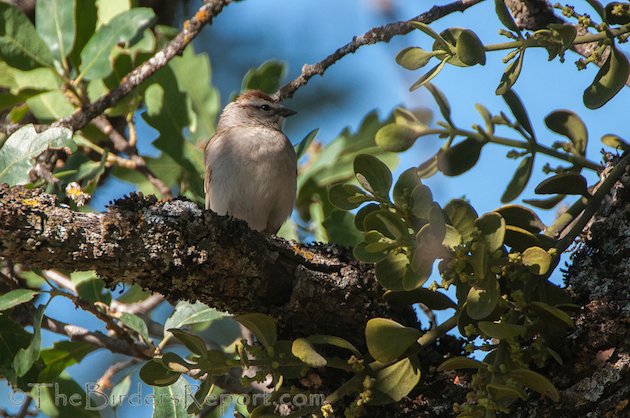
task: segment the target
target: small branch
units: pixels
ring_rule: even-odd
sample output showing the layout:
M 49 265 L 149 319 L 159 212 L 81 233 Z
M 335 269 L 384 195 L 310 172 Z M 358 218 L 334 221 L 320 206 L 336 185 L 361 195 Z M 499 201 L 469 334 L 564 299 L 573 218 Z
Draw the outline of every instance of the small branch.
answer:
M 82 341 L 88 343 L 97 347 L 106 349 L 114 353 L 124 354 L 130 356 L 145 359 L 150 358 L 134 345 L 131 345 L 126 341 L 116 338 L 110 337 L 98 331 L 92 332 L 84 328 L 66 323 L 46 316 L 44 316 L 42 323 L 42 327 L 52 332 L 69 337 L 71 341 Z
M 157 177 L 147 165 L 145 159 L 139 155 L 136 147 L 114 128 L 110 121 L 105 116 L 100 116 L 95 118 L 92 122 L 100 131 L 109 137 L 116 151 L 129 155 L 129 160 L 117 157 L 130 164 L 121 163 L 121 166 L 135 170 L 144 175 L 147 179 L 157 190 L 165 198 L 169 199 L 174 198 L 170 189 L 161 179 Z
M 438 6 L 433 6 L 430 10 L 415 17 L 409 20 L 397 22 L 374 28 L 362 35 L 354 37 L 352 41 L 341 47 L 323 60 L 315 64 L 306 65 L 302 68 L 302 72 L 298 77 L 281 88 L 274 95 L 275 98 L 280 100 L 292 97 L 296 90 L 307 84 L 310 79 L 316 75 L 322 76 L 328 68 L 345 56 L 355 52 L 362 46 L 374 44 L 381 42 L 388 42 L 394 37 L 400 35 L 405 35 L 413 30 L 412 22 L 419 22 L 428 24 L 457 11 L 462 12 L 471 7 L 479 3 L 484 0 L 459 0 L 454 2 Z
M 113 311 L 120 312 L 129 313 L 137 315 L 145 315 L 149 313 L 160 305 L 165 299 L 163 295 L 157 294 L 153 294 L 145 299 L 140 301 L 128 304 L 122 303 L 116 300 L 112 300 L 111 306 Z
M 98 379 L 97 383 L 97 387 L 102 391 L 106 390 L 112 387 L 113 385 L 111 381 L 114 376 L 121 371 L 136 364 L 140 362 L 140 359 L 134 358 L 126 361 L 118 362 L 110 366 L 105 372 L 102 377 Z
M 184 22 L 184 26 L 181 32 L 160 51 L 151 58 L 124 77 L 119 86 L 109 92 L 93 103 L 83 107 L 72 114 L 55 122 L 52 126 L 66 127 L 74 131 L 79 130 L 110 107 L 114 106 L 157 71 L 165 66 L 174 57 L 181 54 L 184 50 L 200 32 L 202 28 L 223 10 L 232 0 L 206 0 L 191 19 Z
M 33 398 L 29 395 L 27 395 L 24 400 L 19 410 L 15 416 L 15 418 L 24 418 L 30 415 L 29 408 L 33 400 Z

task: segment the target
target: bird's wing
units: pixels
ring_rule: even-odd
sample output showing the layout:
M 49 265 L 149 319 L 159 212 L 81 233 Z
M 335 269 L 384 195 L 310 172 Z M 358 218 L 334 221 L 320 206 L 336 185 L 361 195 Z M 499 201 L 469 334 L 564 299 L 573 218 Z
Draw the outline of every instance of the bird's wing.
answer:
M 206 210 L 210 209 L 210 203 L 211 180 L 212 176 L 211 157 L 209 148 L 210 144 L 214 138 L 213 136 L 208 142 L 205 147 L 204 150 L 205 169 L 204 184 L 205 202 L 205 206 Z

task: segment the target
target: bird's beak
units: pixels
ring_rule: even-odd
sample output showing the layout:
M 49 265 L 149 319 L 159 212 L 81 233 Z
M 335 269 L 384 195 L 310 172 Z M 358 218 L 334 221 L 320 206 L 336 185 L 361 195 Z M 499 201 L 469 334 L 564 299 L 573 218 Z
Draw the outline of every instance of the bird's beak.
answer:
M 278 110 L 278 114 L 284 117 L 288 117 L 296 114 L 297 112 L 291 109 L 284 107 L 280 107 Z

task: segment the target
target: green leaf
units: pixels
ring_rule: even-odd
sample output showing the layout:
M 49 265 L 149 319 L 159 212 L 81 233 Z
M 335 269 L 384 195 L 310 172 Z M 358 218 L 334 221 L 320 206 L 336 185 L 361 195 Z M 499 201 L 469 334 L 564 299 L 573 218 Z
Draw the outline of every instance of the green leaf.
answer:
M 443 372 L 461 369 L 485 369 L 487 366 L 487 364 L 471 358 L 461 356 L 457 356 L 448 359 L 441 363 L 437 370 L 439 372 Z
M 120 318 L 124 325 L 137 333 L 141 336 L 147 341 L 150 341 L 148 330 L 147 326 L 144 320 L 140 317 L 134 314 L 123 312 Z
M 37 407 L 41 411 L 41 415 L 51 418 L 64 418 L 68 417 L 79 418 L 100 418 L 99 408 L 102 409 L 106 408 L 107 399 L 103 396 L 93 396 L 85 391 L 86 387 L 89 390 L 99 390 L 94 383 L 88 383 L 86 385 L 80 385 L 64 371 L 58 378 L 53 381 L 51 385 L 42 385 L 33 389 L 37 395 L 38 402 Z M 66 398 L 67 402 L 62 401 Z
M 510 108 L 511 112 L 519 123 L 530 135 L 532 139 L 535 138 L 534 132 L 528 115 L 526 110 L 519 96 L 511 89 L 502 94 L 503 98 Z
M 180 373 L 188 373 L 192 368 L 196 368 L 197 366 L 186 361 L 181 357 L 175 353 L 171 352 L 166 352 L 162 354 L 161 363 L 168 369 L 175 372 Z
M 490 135 L 494 134 L 494 123 L 492 120 L 492 116 L 488 109 L 484 106 L 478 103 L 474 105 L 476 106 L 475 107 L 480 114 L 484 120 L 486 128 L 486 130 Z
M 586 0 L 586 4 L 587 2 L 598 14 L 602 19 L 605 19 L 605 10 L 603 6 L 600 1 L 596 0 Z
M 0 311 L 7 310 L 15 306 L 28 302 L 40 293 L 40 292 L 27 289 L 16 289 L 8 292 L 0 296 Z
M 419 78 L 409 89 L 409 91 L 413 91 L 421 87 L 432 80 L 442 69 L 449 60 L 451 56 L 446 56 L 442 61 Z
M 385 249 L 378 251 L 372 246 L 368 251 L 368 245 L 371 245 L 364 242 L 360 242 L 353 248 L 353 253 L 354 257 L 361 261 L 368 263 L 377 263 L 385 259 L 390 253 L 390 249 Z M 371 231 L 379 234 L 381 234 L 375 231 Z M 395 246 L 395 243 L 390 246 Z
M 440 112 L 447 122 L 452 126 L 454 125 L 451 118 L 451 108 L 449 103 L 446 97 L 441 90 L 437 88 L 434 84 L 430 83 L 426 83 L 425 86 L 429 91 L 438 105 Z
M 495 92 L 495 94 L 500 95 L 504 94 L 510 90 L 517 80 L 521 72 L 525 53 L 523 48 L 517 58 L 511 62 L 506 68 L 502 76 L 500 83 Z M 498 2 L 503 2 L 503 0 L 494 0 Z
M 298 161 L 305 154 L 313 140 L 316 138 L 319 128 L 316 128 L 307 134 L 298 144 L 295 148 L 296 153 Z
M 475 225 L 477 229 L 481 232 L 483 239 L 487 246 L 487 249 L 491 254 L 500 249 L 503 244 L 505 235 L 506 223 L 502 216 L 494 211 L 489 213 L 485 214 L 476 220 Z
M 328 198 L 331 204 L 336 207 L 343 210 L 351 210 L 356 208 L 365 202 L 371 200 L 363 190 L 357 186 L 350 184 L 336 184 L 331 187 L 328 192 Z
M 40 357 L 41 341 L 41 322 L 47 305 L 39 305 L 33 319 L 33 336 L 28 348 L 21 348 L 16 354 L 13 360 L 13 366 L 18 377 L 24 376 L 31 368 Z
M 375 267 L 376 279 L 384 288 L 394 290 L 404 290 L 403 280 L 409 268 L 409 259 L 405 254 L 392 252 L 385 255 L 386 256 L 376 263 Z
M 104 281 L 97 276 L 95 271 L 86 271 L 82 272 L 75 272 L 71 273 L 71 279 L 77 290 L 78 295 L 83 299 L 91 303 L 102 302 L 109 305 L 111 301 L 111 294 L 106 289 L 104 292 L 105 286 Z
M 560 396 L 555 386 L 544 376 L 528 369 L 518 369 L 516 370 L 512 370 L 508 372 L 508 376 L 527 387 L 543 395 L 548 397 L 555 402 L 560 401 Z
M 550 209 L 554 207 L 564 199 L 567 195 L 562 194 L 554 196 L 544 199 L 524 199 L 523 202 L 535 207 L 542 209 Z
M 80 341 L 57 341 L 52 348 L 42 350 L 40 356 L 45 365 L 44 369 L 39 372 L 38 381 L 43 382 L 51 382 L 59 376 L 67 368 L 82 361 L 85 356 L 98 348 L 94 345 Z
M 550 315 L 563 322 L 571 328 L 575 330 L 575 325 L 573 321 L 569 315 L 563 311 L 555 307 L 550 305 L 543 302 L 533 301 L 530 305 L 539 313 Z
M 242 86 L 242 90 L 256 89 L 268 94 L 271 94 L 279 88 L 280 83 L 286 72 L 285 64 L 283 62 L 276 60 L 268 60 L 255 69 L 250 69 L 243 78 Z
M 30 344 L 32 335 L 23 329 L 24 327 L 8 318 L 8 315 L 0 315 L 0 328 L 3 332 L 0 332 L 0 372 L 8 382 L 14 385 L 18 385 L 18 379 L 13 365 L 13 361 L 18 351 L 25 348 Z
M 477 327 L 486 335 L 491 338 L 503 339 L 512 338 L 518 336 L 522 336 L 526 332 L 526 328 L 521 325 L 497 321 L 498 322 L 480 321 L 477 323 Z
M 308 365 L 312 367 L 323 367 L 327 364 L 327 360 L 317 352 L 311 343 L 307 339 L 303 338 L 299 338 L 294 340 L 292 344 L 292 354 Z
M 456 55 L 459 60 L 465 64 L 471 66 L 478 64 L 485 65 L 486 61 L 486 55 L 484 45 L 478 37 L 473 31 L 467 29 L 462 31 L 457 39 L 456 48 Z
M 448 296 L 442 293 L 425 288 L 419 288 L 409 291 L 388 291 L 383 295 L 386 301 L 403 305 L 411 305 L 415 303 L 421 303 L 431 310 L 436 310 L 455 309 L 457 306 Z
M 191 303 L 186 301 L 180 301 L 177 304 L 173 312 L 165 322 L 164 327 L 165 330 L 164 335 L 166 338 L 169 328 L 181 328 L 188 325 L 192 325 L 206 323 L 227 317 L 228 315 L 213 308 L 211 308 L 200 302 Z
M 606 145 L 612 147 L 616 149 L 620 149 L 624 151 L 630 150 L 630 144 L 623 139 L 617 135 L 613 134 L 606 134 L 601 138 L 601 142 Z
M 119 382 L 113 386 L 111 393 L 109 397 L 109 404 L 114 410 L 118 407 L 123 404 L 131 387 L 131 376 L 127 375 Z
M 510 30 L 516 32 L 521 33 L 506 5 L 504 0 L 495 0 L 495 10 L 496 14 L 503 25 Z
M 80 54 L 83 49 L 96 29 L 97 23 L 97 5 L 95 1 L 85 0 L 79 0 L 76 4 L 74 14 L 74 18 L 76 25 L 74 46 L 72 49 L 70 56 L 70 60 L 75 68 L 80 67 Z
M 37 31 L 49 48 L 56 60 L 63 63 L 70 52 L 74 43 L 75 37 L 75 26 L 74 13 L 76 0 L 38 0 L 36 4 L 36 25 Z
M 483 282 L 480 286 L 473 286 L 470 290 L 467 297 L 466 310 L 467 314 L 474 320 L 479 320 L 487 318 L 492 313 L 499 302 L 500 294 L 499 282 L 492 277 L 490 277 Z
M 572 151 L 574 155 L 584 156 L 586 152 L 588 136 L 587 129 L 584 123 L 574 112 L 566 110 L 558 110 L 551 113 L 545 117 L 545 123 L 549 129 L 561 135 L 568 137 L 571 141 L 574 148 Z
M 409 210 L 412 205 L 412 194 L 414 189 L 421 184 L 418 176 L 416 167 L 412 167 L 404 171 L 399 177 L 394 186 L 392 194 L 394 203 L 404 210 Z
M 167 331 L 171 333 L 181 342 L 193 353 L 202 356 L 204 356 L 208 351 L 205 343 L 203 339 L 198 336 L 184 330 L 180 329 L 172 328 L 168 328 Z
M 153 404 L 153 413 L 152 418 L 190 418 L 186 410 L 186 399 L 190 395 L 188 382 L 181 376 L 169 385 L 157 385 L 153 389 L 153 394 L 155 401 Z M 163 401 L 158 402 L 159 398 Z
M 205 401 L 208 394 L 212 392 L 214 388 L 214 380 L 208 376 L 201 384 L 187 408 L 186 412 L 189 414 L 196 414 L 202 410 L 205 405 Z M 188 388 L 184 389 L 187 393 Z
M 21 128 L 8 138 L 0 150 L 0 183 L 7 183 L 11 186 L 30 183 L 29 172 L 34 166 L 35 160 L 33 160 L 48 148 L 62 148 L 70 145 L 72 135 L 70 130 L 63 128 L 51 128 L 39 134 L 35 130 L 33 125 L 28 125 Z
M 72 114 L 74 112 L 75 108 L 61 90 L 55 90 L 33 96 L 26 100 L 26 104 L 35 117 L 41 121 L 46 122 L 50 122 Z
M 327 335 L 313 335 L 306 338 L 310 343 L 315 344 L 323 344 L 330 345 L 345 349 L 351 351 L 356 357 L 361 357 L 361 355 L 357 348 L 345 339 L 339 337 Z
M 143 382 L 152 386 L 168 386 L 176 382 L 181 375 L 181 373 L 172 371 L 164 366 L 159 359 L 154 359 L 147 361 L 140 370 L 139 375 Z
M 435 54 L 431 52 L 418 47 L 409 47 L 400 51 L 397 55 L 395 61 L 400 65 L 405 68 L 409 70 L 415 70 L 423 67 L 428 64 L 430 60 Z
M 53 58 L 51 52 L 26 16 L 16 7 L 5 2 L 0 2 L 0 59 L 12 67 L 22 70 L 29 70 L 41 67 L 53 67 Z
M 376 144 L 385 151 L 396 152 L 401 152 L 405 151 L 411 147 L 422 133 L 423 127 L 419 125 L 418 126 L 414 126 L 406 124 L 391 123 L 384 126 L 377 132 L 375 139 Z
M 440 154 L 438 155 L 437 168 L 443 173 L 448 176 L 458 176 L 473 168 L 479 159 L 484 143 L 478 141 L 472 138 L 466 138 L 466 139 L 450 147 Z
M 442 150 L 440 149 L 437 154 L 429 158 L 418 166 L 418 174 L 421 179 L 429 178 L 436 174 L 438 170 L 437 165 L 438 157 Z
M 360 154 L 355 157 L 353 165 L 356 178 L 363 187 L 370 192 L 380 197 L 388 198 L 390 188 L 392 184 L 392 175 L 387 165 L 374 156 L 367 154 Z
M 524 391 L 514 387 L 500 384 L 486 384 L 486 389 L 491 396 L 494 401 L 501 402 L 511 403 L 518 398 L 520 398 L 523 400 L 527 400 L 527 395 Z
M 586 107 L 590 109 L 596 109 L 602 107 L 609 101 L 624 87 L 630 71 L 630 64 L 626 55 L 613 44 L 611 47 L 611 51 L 608 57 L 596 75 L 594 80 L 590 86 L 585 89 L 583 96 L 583 100 Z
M 516 226 L 532 233 L 538 233 L 545 229 L 545 226 L 537 215 L 531 209 L 515 204 L 509 204 L 511 205 L 506 205 L 499 208 L 494 211 L 502 216 L 508 226 L 509 225 Z
M 135 8 L 119 14 L 114 17 L 106 24 L 100 27 L 87 43 L 81 53 L 81 72 L 77 78 L 91 80 L 107 77 L 113 71 L 113 63 L 111 59 L 112 51 L 117 44 L 124 44 L 130 42 L 155 22 L 155 15 L 152 9 L 148 8 Z
M 277 330 L 275 321 L 268 315 L 257 313 L 253 313 L 236 316 L 234 319 L 250 330 L 256 337 L 261 344 L 269 351 L 277 343 Z
M 193 45 L 189 45 L 182 55 L 171 60 L 169 66 L 175 79 L 176 85 L 165 87 L 167 96 L 173 96 L 181 94 L 185 95 L 190 104 L 190 108 L 186 106 L 184 110 L 189 110 L 190 123 L 188 127 L 191 135 L 187 139 L 195 144 L 205 141 L 214 134 L 217 116 L 221 105 L 218 91 L 211 83 L 211 67 L 208 55 L 204 53 L 196 54 Z M 199 80 L 208 80 L 204 83 L 199 83 Z M 178 125 L 179 121 L 173 124 Z M 175 106 L 179 105 L 176 101 Z
M 547 27 L 552 30 L 552 33 L 559 38 L 562 44 L 562 49 L 559 51 L 563 52 L 569 49 L 572 45 L 577 35 L 577 31 L 576 27 L 570 24 L 551 23 Z
M 446 40 L 429 26 L 421 22 L 415 21 L 411 21 L 411 25 L 417 29 L 423 32 L 438 42 L 445 51 L 451 51 Z
M 478 215 L 474 208 L 469 203 L 462 199 L 453 199 L 447 203 L 443 210 L 452 226 L 455 227 L 462 237 L 463 242 L 467 243 L 471 240 L 475 229 L 475 220 L 477 219 Z
M 425 243 L 423 240 L 414 251 L 411 266 L 411 271 L 408 270 L 403 277 L 403 288 L 399 290 L 409 291 L 417 288 L 425 283 L 431 275 L 433 269 L 433 265 L 435 261 L 435 248 L 433 248 L 433 243 Z M 398 290 L 400 289 L 391 288 L 391 290 Z
M 411 196 L 411 212 L 416 218 L 421 219 L 428 219 L 431 209 L 433 206 L 433 196 L 431 190 L 427 186 L 420 184 L 413 189 Z
M 589 195 L 587 188 L 587 180 L 582 175 L 572 172 L 567 173 L 561 173 L 544 180 L 535 188 L 535 193 L 540 194 L 559 194 L 580 195 L 588 197 Z
M 605 5 L 605 20 L 608 24 L 615 25 L 626 25 L 630 23 L 630 4 L 618 2 L 611 2 Z
M 421 374 L 420 369 L 414 365 L 410 359 L 406 358 L 396 363 L 378 371 L 375 376 L 374 392 L 372 398 L 369 403 L 372 405 L 381 405 L 400 401 L 405 396 L 418 384 Z
M 354 221 L 355 215 L 349 212 L 335 209 L 333 209 L 328 217 L 321 222 L 321 226 L 325 229 L 327 235 L 330 242 L 349 247 L 355 247 L 363 238 L 363 234 L 355 228 Z
M 432 234 L 436 238 L 438 242 L 442 242 L 446 235 L 446 226 L 444 214 L 440 206 L 435 201 L 429 213 L 429 223 Z
M 367 322 L 365 331 L 366 341 L 370 355 L 376 360 L 383 363 L 388 363 L 398 358 L 409 348 L 416 343 L 417 339 L 421 336 L 421 332 L 417 328 L 406 327 L 392 320 L 384 318 L 373 318 Z
M 531 272 L 537 275 L 545 275 L 548 271 L 550 267 L 552 260 L 552 256 L 543 249 L 537 246 L 528 248 L 523 252 L 522 257 L 522 261 L 524 265 L 528 267 Z
M 523 228 L 511 225 L 506 225 L 506 233 L 504 243 L 515 251 L 521 252 L 526 250 L 527 248 L 540 245 L 540 243 L 536 235 Z
M 508 185 L 501 198 L 501 203 L 507 203 L 517 198 L 523 191 L 527 185 L 531 176 L 533 167 L 533 162 L 534 160 L 532 156 L 527 156 L 522 159 L 518 167 Z
M 380 210 L 380 206 L 374 202 L 363 207 L 356 213 L 354 221 L 356 228 L 360 231 L 366 231 L 365 224 L 365 220 L 370 213 Z

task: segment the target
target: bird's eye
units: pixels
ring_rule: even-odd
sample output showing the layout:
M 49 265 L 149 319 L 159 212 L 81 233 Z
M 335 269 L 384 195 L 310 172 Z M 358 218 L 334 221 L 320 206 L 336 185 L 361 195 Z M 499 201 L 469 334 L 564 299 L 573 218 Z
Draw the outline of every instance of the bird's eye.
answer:
M 271 107 L 269 105 L 263 104 L 265 105 L 261 105 L 260 108 L 265 111 L 267 111 L 271 110 Z

